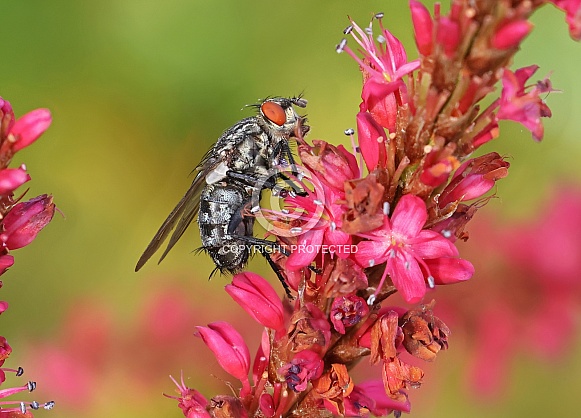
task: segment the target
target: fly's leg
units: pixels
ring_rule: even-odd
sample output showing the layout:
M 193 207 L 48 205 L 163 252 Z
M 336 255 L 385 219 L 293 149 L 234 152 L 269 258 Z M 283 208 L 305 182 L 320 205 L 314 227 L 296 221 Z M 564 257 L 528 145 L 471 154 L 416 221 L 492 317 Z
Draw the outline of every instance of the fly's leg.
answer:
M 276 178 L 270 177 L 265 179 L 263 178 L 258 178 L 252 175 L 229 170 L 226 174 L 228 178 L 234 179 L 250 187 L 265 189 L 269 189 L 273 191 L 275 195 L 280 195 L 285 198 L 288 194 L 292 195 L 307 196 L 309 195 L 296 184 L 282 174 L 277 175 L 286 182 L 290 186 L 290 190 L 282 188 L 276 184 Z

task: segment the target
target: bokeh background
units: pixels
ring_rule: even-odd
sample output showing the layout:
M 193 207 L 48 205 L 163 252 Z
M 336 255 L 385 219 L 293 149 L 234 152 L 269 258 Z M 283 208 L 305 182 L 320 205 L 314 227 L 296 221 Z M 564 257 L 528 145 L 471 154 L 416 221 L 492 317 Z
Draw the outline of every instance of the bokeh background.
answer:
M 1 56 L 0 95 L 11 102 L 18 116 L 41 106 L 51 109 L 54 122 L 46 134 L 33 146 L 18 154 L 13 166 L 25 162 L 32 177 L 29 196 L 52 192 L 61 212 L 31 246 L 15 252 L 16 263 L 5 276 L 2 298 L 12 305 L 2 318 L 1 334 L 7 337 L 14 350 L 10 365 L 24 365 L 28 378 L 39 382 L 35 400 L 56 399 L 58 409 L 38 416 L 79 417 L 181 417 L 175 402 L 161 396 L 175 390 L 167 375 L 184 373 L 188 384 L 211 396 L 229 391 L 217 364 L 200 341 L 192 336 L 195 326 L 218 320 L 232 321 L 247 336 L 252 351 L 257 346 L 258 327 L 223 293 L 226 277 L 207 279 L 213 267 L 208 258 L 191 252 L 201 245 L 195 226 L 159 267 L 154 262 L 134 274 L 135 262 L 163 220 L 191 183 L 190 171 L 223 130 L 252 112 L 243 106 L 270 95 L 292 96 L 303 92 L 309 103 L 310 137 L 343 142 L 343 130 L 354 126 L 362 82 L 356 65 L 347 55 L 337 55 L 334 49 L 350 16 L 365 25 L 374 12 L 386 12 L 385 23 L 406 45 L 410 58 L 415 58 L 407 1 L 289 1 L 178 0 L 158 1 L 105 0 L 93 2 L 29 0 L 3 3 L 0 17 Z M 536 144 L 519 124 L 503 123 L 501 137 L 484 148 L 510 157 L 510 176 L 498 183 L 497 198 L 480 211 L 489 221 L 469 242 L 472 257 L 478 257 L 480 236 L 494 248 L 495 239 L 514 223 L 542 223 L 544 214 L 559 203 L 554 190 L 581 191 L 581 78 L 581 46 L 569 39 L 563 14 L 547 6 L 534 17 L 537 28 L 525 42 L 513 67 L 540 64 L 539 78 L 552 71 L 553 86 L 563 91 L 547 98 L 554 117 L 546 121 L 545 141 Z M 507 362 L 495 394 L 482 394 L 469 383 L 474 346 L 470 345 L 469 327 L 453 331 L 450 351 L 439 356 L 437 364 L 427 369 L 426 385 L 411 394 L 415 417 L 511 417 L 576 416 L 581 380 L 581 334 L 573 326 L 565 347 L 556 355 L 541 358 L 530 354 L 535 341 L 524 341 Z M 485 289 L 487 280 L 501 280 L 506 292 L 511 292 L 511 271 L 477 275 L 472 279 Z M 273 279 L 263 260 L 255 258 L 249 268 Z M 579 310 L 572 310 L 573 321 L 579 319 Z M 489 352 L 490 360 L 504 353 Z

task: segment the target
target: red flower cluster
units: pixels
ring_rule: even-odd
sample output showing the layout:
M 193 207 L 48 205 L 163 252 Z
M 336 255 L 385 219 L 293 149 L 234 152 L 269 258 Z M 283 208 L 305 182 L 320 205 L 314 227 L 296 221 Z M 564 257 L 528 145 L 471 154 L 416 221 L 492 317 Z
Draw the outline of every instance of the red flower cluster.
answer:
M 495 151 L 472 159 L 472 152 L 499 135 L 499 120 L 508 119 L 524 124 L 538 141 L 544 133 L 540 118 L 551 114 L 540 95 L 553 90 L 547 79 L 525 87 L 537 67 L 531 66 L 513 72 L 507 68 L 522 41 L 533 27 L 527 19 L 544 1 L 453 0 L 449 14 L 443 15 L 437 5 L 433 17 L 419 1 L 411 0 L 411 11 L 420 59 L 409 62 L 402 44 L 382 24 L 383 14 L 377 14 L 365 29 L 352 22 L 344 32 L 352 37 L 360 49 L 352 51 L 344 38 L 336 49 L 355 58 L 363 75 L 362 99 L 356 118 L 359 140 L 352 153 L 318 139 L 310 145 L 301 138 L 298 152 L 305 170 L 299 175 L 286 173 L 305 193 L 285 195 L 283 211 L 263 211 L 280 246 L 291 249 L 289 256 L 274 253 L 273 258 L 297 299 L 283 303 L 265 280 L 252 273 L 238 274 L 226 291 L 266 330 L 251 371 L 250 353 L 240 334 L 227 324 L 219 321 L 197 329 L 224 369 L 242 383 L 238 395 L 216 396 L 209 401 L 179 383 L 180 406 L 187 417 L 303 417 L 398 415 L 411 409 L 406 390 L 422 384 L 423 371 L 406 360 L 411 356 L 432 362 L 439 351 L 448 349 L 449 328 L 432 313 L 433 302 L 411 309 L 382 304 L 397 291 L 407 303 L 418 304 L 435 286 L 466 281 L 475 273 L 472 264 L 459 256 L 455 241 L 467 239 L 466 224 L 490 198 L 485 196 L 508 172 L 509 164 Z M 348 372 L 365 356 L 381 367 L 381 379 L 356 384 Z M 558 2 L 566 10 L 571 27 L 578 21 L 579 3 Z M 491 100 L 497 82 L 502 80 L 502 92 Z M 379 22 L 380 35 L 374 37 L 373 22 Z M 354 141 L 353 130 L 344 131 Z
M 25 202 L 20 202 L 23 196 L 15 198 L 14 194 L 15 190 L 30 179 L 24 166 L 15 169 L 7 167 L 15 153 L 30 145 L 47 129 L 51 122 L 51 116 L 49 111 L 45 109 L 38 109 L 27 114 L 16 120 L 10 103 L 0 97 L 0 246 L 0 275 L 4 274 L 9 267 L 13 265 L 14 259 L 9 252 L 27 245 L 31 243 L 39 232 L 49 223 L 53 216 L 55 207 L 50 196 L 42 195 Z M 14 418 L 21 417 L 32 417 L 31 413 L 27 411 L 27 406 L 32 409 L 44 408 L 50 410 L 53 406 L 53 401 L 42 404 L 34 401 L 28 404 L 21 401 L 1 402 L 0 411 L 0 417 Z M 24 391 L 33 391 L 36 385 L 33 381 L 20 386 L 6 389 L 0 389 L 0 399 Z M 4 337 L 0 337 L 0 366 L 2 366 L 12 350 Z M 0 367 L 0 386 L 5 382 L 7 372 L 21 376 L 23 372 L 22 368 L 15 369 Z M 7 309 L 8 304 L 0 300 L 0 313 Z

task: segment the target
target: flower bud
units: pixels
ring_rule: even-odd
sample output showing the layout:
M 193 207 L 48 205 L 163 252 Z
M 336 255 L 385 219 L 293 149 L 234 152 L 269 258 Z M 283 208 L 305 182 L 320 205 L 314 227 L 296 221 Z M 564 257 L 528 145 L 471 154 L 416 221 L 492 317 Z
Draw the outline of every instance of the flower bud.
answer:
M 227 372 L 241 381 L 248 386 L 248 376 L 250 365 L 250 355 L 249 350 L 242 337 L 232 326 L 226 322 L 220 321 L 209 324 L 207 327 L 197 326 L 198 334 L 214 354 L 221 367 Z
M 275 330 L 279 333 L 284 331 L 284 323 L 282 303 L 276 292 L 268 282 L 260 276 L 254 273 L 248 272 L 235 275 L 231 284 L 225 287 L 226 292 L 254 319 L 265 327 Z
M 18 151 L 30 145 L 50 126 L 52 119 L 49 109 L 36 109 L 19 118 L 14 124 L 10 130 L 9 134 L 13 136 L 14 145 L 12 147 L 14 152 Z
M 26 172 L 25 168 L 23 166 L 15 169 L 7 168 L 0 171 L 0 195 L 8 194 L 12 192 L 23 184 L 31 179 L 29 175 Z
M 494 35 L 491 41 L 492 45 L 495 49 L 504 50 L 515 48 L 517 48 L 522 41 L 531 31 L 533 27 L 533 24 L 527 21 L 514 21 L 516 22 L 511 22 L 501 27 Z
M 453 177 L 440 196 L 438 203 L 439 207 L 443 208 L 447 205 L 453 202 L 466 201 L 478 198 L 488 192 L 494 185 L 496 181 L 507 176 L 510 164 L 503 159 L 498 153 L 490 153 L 483 156 L 471 159 L 462 164 Z
M 0 255 L 0 275 L 1 275 L 10 267 L 14 264 L 14 257 L 10 255 L 6 254 L 2 254 L 4 255 Z M 1 286 L 1 281 L 0 283 L 0 288 Z
M 21 248 L 29 244 L 35 239 L 37 235 L 50 221 L 54 214 L 55 206 L 52 200 L 52 196 L 42 195 L 28 201 L 16 204 L 8 213 L 2 222 L 4 230 L 0 236 L 0 240 L 4 246 L 10 250 Z
M 422 55 L 427 56 L 431 54 L 433 46 L 433 42 L 432 38 L 433 34 L 433 24 L 432 19 L 428 10 L 421 2 L 414 0 L 410 0 L 410 7 L 413 24 L 416 43 L 419 51 Z
M 359 112 L 357 115 L 357 123 L 359 147 L 367 167 L 370 172 L 374 170 L 378 165 L 385 166 L 387 160 L 386 149 L 387 138 L 384 130 L 374 119 L 370 113 L 366 112 Z

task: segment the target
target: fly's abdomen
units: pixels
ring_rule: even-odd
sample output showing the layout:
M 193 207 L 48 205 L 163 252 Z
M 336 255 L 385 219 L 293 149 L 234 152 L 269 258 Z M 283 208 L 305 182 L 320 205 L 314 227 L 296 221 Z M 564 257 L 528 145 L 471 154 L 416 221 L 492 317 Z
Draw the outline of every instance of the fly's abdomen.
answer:
M 216 183 L 205 187 L 201 194 L 198 220 L 203 247 L 212 258 L 219 270 L 235 273 L 241 270 L 247 262 L 249 257 L 249 251 L 244 242 L 239 240 L 235 236 L 251 236 L 254 218 L 243 215 L 244 208 L 250 201 L 250 196 L 244 188 L 234 183 Z

